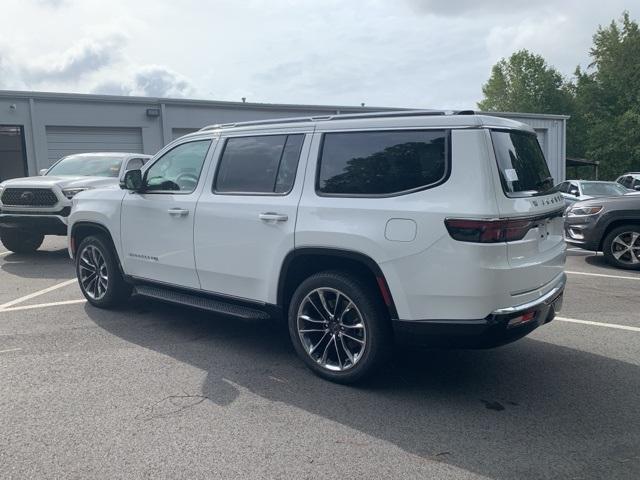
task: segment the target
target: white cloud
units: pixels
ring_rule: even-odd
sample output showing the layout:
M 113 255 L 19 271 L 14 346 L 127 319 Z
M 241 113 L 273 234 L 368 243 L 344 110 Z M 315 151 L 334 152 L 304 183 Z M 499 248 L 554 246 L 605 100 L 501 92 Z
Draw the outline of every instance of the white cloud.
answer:
M 627 8 L 635 19 L 640 15 L 637 0 L 591 0 L 541 1 L 403 0 L 316 1 L 310 0 L 219 0 L 215 1 L 123 0 L 35 0 L 3 4 L 3 34 L 0 43 L 0 87 L 160 96 L 185 96 L 239 101 L 245 95 L 250 101 L 284 103 L 358 104 L 434 108 L 473 108 L 494 63 L 521 47 L 539 53 L 566 75 L 570 75 L 578 63 L 586 64 L 593 34 L 599 24 L 607 24 Z
M 119 58 L 125 42 L 124 35 L 115 34 L 108 37 L 97 39 L 87 39 L 81 40 L 72 47 L 61 53 L 37 59 L 35 62 L 24 65 L 21 69 L 23 76 L 27 83 L 34 84 L 39 84 L 50 81 L 76 81 L 85 75 L 93 73 L 116 62 Z
M 149 65 L 140 67 L 130 75 L 124 78 L 107 80 L 96 85 L 92 90 L 93 93 L 117 95 L 129 95 L 158 97 L 181 98 L 187 97 L 195 93 L 195 89 L 187 78 L 180 74 L 160 65 Z

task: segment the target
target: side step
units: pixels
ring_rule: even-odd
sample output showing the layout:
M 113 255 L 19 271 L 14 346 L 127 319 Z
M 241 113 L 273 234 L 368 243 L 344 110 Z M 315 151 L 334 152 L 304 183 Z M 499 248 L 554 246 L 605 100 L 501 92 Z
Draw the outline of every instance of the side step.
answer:
M 232 316 L 247 319 L 253 319 L 266 320 L 270 318 L 268 314 L 260 310 L 217 300 L 209 297 L 201 296 L 151 285 L 136 285 L 134 288 L 134 293 L 147 297 L 162 301 L 213 312 L 224 315 Z

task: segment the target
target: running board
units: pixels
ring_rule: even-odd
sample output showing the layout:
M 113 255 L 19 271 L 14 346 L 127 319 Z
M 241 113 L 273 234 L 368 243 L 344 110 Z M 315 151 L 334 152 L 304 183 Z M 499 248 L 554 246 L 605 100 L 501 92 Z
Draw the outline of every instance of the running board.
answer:
M 206 297 L 151 285 L 136 285 L 133 293 L 150 298 L 171 303 L 199 309 L 214 312 L 219 314 L 237 317 L 245 319 L 253 319 L 266 320 L 271 318 L 266 312 L 252 308 L 225 302 Z

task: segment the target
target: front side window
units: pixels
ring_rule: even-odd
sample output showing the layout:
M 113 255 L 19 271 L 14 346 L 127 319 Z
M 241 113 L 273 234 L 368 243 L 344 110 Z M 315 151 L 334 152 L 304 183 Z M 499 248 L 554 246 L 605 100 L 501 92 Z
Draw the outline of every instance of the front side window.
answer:
M 524 197 L 545 194 L 553 190 L 553 179 L 550 174 L 549 169 L 535 134 L 523 131 L 491 130 L 491 136 L 500 174 L 501 181 L 505 194 L 510 197 Z
M 123 160 L 123 156 L 95 155 L 71 155 L 62 159 L 47 171 L 46 176 L 87 176 L 110 177 L 118 177 Z
M 562 192 L 563 193 L 568 193 L 569 183 L 570 182 L 563 182 L 557 186 L 558 191 Z
M 215 193 L 272 194 L 286 194 L 293 188 L 300 154 L 304 138 L 303 134 L 277 135 L 229 138 L 226 142 L 220 161 L 214 187 Z
M 158 159 L 147 171 L 145 177 L 145 191 L 190 193 L 194 191 L 198 183 L 202 168 L 211 140 L 201 140 L 178 145 Z
M 449 144 L 447 131 L 439 130 L 409 130 L 401 131 L 345 132 L 328 133 L 324 135 L 322 148 L 320 156 L 316 188 L 319 194 L 375 196 L 395 194 L 435 185 L 445 179 L 448 170 Z

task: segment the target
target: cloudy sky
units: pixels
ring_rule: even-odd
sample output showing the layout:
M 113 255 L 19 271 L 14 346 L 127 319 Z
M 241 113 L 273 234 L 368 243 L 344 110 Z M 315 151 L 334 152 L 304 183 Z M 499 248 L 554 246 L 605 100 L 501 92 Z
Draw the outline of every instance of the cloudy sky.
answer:
M 577 64 L 587 65 L 592 36 L 599 24 L 607 24 L 627 9 L 637 21 L 640 17 L 639 0 L 482 0 L 126 0 L 3 0 L 0 32 L 0 89 L 7 89 L 179 97 L 263 102 L 336 104 L 436 108 L 474 108 L 493 63 L 522 47 L 541 54 L 565 75 L 571 75 Z

